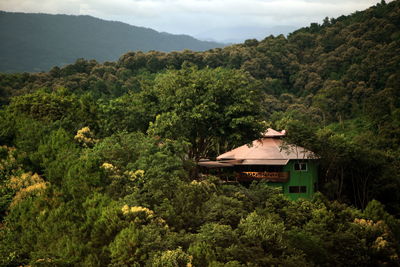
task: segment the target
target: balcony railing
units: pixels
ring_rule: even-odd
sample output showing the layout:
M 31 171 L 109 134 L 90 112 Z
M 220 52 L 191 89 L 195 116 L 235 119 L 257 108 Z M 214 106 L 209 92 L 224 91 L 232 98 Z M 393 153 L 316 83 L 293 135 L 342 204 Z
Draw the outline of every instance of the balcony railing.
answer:
M 241 181 L 242 180 L 252 180 L 265 179 L 271 182 L 287 182 L 289 179 L 289 172 L 241 172 L 236 174 L 236 176 L 237 180 Z

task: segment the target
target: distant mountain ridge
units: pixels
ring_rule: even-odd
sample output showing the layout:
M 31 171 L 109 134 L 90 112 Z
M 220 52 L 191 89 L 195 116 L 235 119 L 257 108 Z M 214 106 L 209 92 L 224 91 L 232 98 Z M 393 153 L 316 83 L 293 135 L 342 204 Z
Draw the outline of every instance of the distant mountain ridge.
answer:
M 94 59 L 101 62 L 117 60 L 121 55 L 129 51 L 149 51 L 154 50 L 166 52 L 185 50 L 202 51 L 224 46 L 223 44 L 198 40 L 188 35 L 176 35 L 158 32 L 152 29 L 134 26 L 120 22 L 112 21 L 107 21 L 90 16 L 60 15 L 21 13 L 15 13 L 0 11 L 0 72 L 29 72 L 48 71 L 51 67 L 73 63 L 77 58 Z
M 216 41 L 209 37 L 213 35 L 218 37 L 219 42 L 234 44 L 233 43 L 237 44 L 245 42 L 245 40 L 250 39 L 255 39 L 262 40 L 267 37 L 271 35 L 277 36 L 281 34 L 286 35 L 300 28 L 292 25 L 280 25 L 276 26 L 272 26 L 268 27 L 260 26 L 221 27 L 212 28 L 207 30 L 206 32 L 202 32 L 193 36 L 201 40 Z

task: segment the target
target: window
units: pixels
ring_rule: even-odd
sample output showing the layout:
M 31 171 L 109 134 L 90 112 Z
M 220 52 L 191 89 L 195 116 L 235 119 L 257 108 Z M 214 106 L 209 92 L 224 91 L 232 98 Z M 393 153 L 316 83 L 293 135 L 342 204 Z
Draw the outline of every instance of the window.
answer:
M 307 163 L 303 163 L 305 162 L 301 163 L 295 163 L 294 166 L 294 170 L 297 171 L 307 171 Z
M 306 193 L 307 191 L 306 186 L 289 186 L 289 193 Z

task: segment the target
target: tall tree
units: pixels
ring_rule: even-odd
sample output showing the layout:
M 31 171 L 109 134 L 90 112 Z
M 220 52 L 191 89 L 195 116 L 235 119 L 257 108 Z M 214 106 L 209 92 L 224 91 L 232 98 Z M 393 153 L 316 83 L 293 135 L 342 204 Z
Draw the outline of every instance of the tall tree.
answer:
M 157 77 L 154 88 L 158 97 L 160 111 L 154 122 L 150 124 L 149 133 L 175 139 L 183 138 L 191 143 L 189 157 L 196 160 L 209 154 L 218 152 L 218 147 L 228 144 L 237 145 L 243 142 L 247 142 L 259 136 L 263 126 L 260 122 L 261 110 L 260 105 L 261 97 L 255 81 L 242 71 L 232 70 L 221 68 L 213 69 L 207 68 L 199 70 L 195 67 L 184 66 L 181 70 L 171 70 Z

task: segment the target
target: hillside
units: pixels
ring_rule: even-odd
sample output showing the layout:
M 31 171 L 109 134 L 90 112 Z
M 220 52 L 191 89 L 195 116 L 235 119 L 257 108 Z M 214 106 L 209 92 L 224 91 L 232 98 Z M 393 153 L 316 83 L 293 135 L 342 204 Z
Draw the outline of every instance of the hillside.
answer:
M 49 72 L 0 74 L 0 265 L 9 266 L 31 265 L 84 266 L 392 266 L 400 266 L 400 1 L 383 2 L 363 11 L 313 24 L 285 36 L 270 36 L 261 41 L 248 40 L 241 44 L 199 52 L 128 52 L 116 61 L 101 63 L 91 60 L 80 59 L 64 67 L 53 67 Z M 268 127 L 287 131 L 287 141 L 315 152 L 318 156 L 318 183 L 314 185 L 317 192 L 311 200 L 289 201 L 280 190 L 261 181 L 247 185 L 225 183 L 218 177 L 200 175 L 195 162 L 202 158 L 214 158 L 222 153 L 254 140 Z
M 147 51 L 154 50 L 167 52 L 188 49 L 196 51 L 201 51 L 222 46 L 221 44 L 210 42 L 201 41 L 186 35 L 176 35 L 165 33 L 160 33 L 151 29 L 132 26 L 121 22 L 107 21 L 88 16 L 57 15 L 41 14 L 13 13 L 0 11 L 0 68 L 0 72 L 30 72 L 47 71 L 54 66 L 61 66 L 72 63 L 78 58 L 94 59 L 100 62 L 117 60 L 121 54 L 131 51 Z

